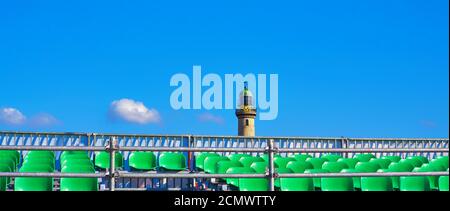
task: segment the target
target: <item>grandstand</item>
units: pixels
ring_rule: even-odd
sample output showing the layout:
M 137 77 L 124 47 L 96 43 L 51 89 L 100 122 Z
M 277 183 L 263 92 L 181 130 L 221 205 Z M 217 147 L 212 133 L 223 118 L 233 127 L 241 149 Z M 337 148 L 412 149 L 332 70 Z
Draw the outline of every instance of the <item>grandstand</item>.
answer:
M 347 138 L 273 137 L 209 136 L 134 135 L 113 134 L 0 132 L 0 191 L 135 191 L 176 190 L 201 191 L 436 191 L 449 191 L 449 180 L 448 139 L 395 139 Z

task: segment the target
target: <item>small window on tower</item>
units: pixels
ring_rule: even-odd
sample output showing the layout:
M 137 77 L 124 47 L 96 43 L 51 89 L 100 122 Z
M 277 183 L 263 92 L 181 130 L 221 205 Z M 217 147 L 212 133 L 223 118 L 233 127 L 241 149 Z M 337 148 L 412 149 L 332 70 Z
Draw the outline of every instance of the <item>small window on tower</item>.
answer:
M 250 120 L 246 119 L 246 126 L 249 126 L 249 121 Z

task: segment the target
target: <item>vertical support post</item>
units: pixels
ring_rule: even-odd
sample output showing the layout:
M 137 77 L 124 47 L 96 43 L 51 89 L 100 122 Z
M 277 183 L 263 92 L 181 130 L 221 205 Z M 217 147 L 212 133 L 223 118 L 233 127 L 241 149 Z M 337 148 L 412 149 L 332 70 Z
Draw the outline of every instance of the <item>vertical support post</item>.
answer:
M 273 139 L 269 139 L 268 142 L 268 153 L 269 171 L 268 175 L 269 179 L 269 191 L 275 191 L 274 184 L 275 179 L 274 176 L 274 169 L 275 171 L 274 162 L 274 141 Z
M 117 142 L 116 136 L 115 138 L 114 136 L 110 138 L 109 146 L 110 160 L 109 176 L 110 180 L 110 191 L 115 191 L 115 158 Z

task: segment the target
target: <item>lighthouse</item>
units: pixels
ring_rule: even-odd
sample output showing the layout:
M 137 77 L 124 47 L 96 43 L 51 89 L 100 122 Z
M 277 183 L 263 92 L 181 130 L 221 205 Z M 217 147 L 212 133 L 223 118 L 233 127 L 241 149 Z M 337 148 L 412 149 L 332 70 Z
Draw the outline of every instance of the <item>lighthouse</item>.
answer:
M 244 89 L 241 93 L 240 96 L 240 102 L 239 107 L 236 111 L 236 115 L 238 119 L 238 136 L 252 137 L 255 136 L 255 119 L 257 114 L 257 110 L 255 106 L 254 105 L 253 96 L 251 92 L 248 87 L 248 82 L 244 82 Z

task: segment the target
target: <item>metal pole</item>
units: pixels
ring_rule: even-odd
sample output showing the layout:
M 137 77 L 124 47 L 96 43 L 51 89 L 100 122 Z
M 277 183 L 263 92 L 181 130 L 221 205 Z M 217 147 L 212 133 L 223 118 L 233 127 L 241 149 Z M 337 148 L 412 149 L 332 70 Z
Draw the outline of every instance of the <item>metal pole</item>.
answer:
M 111 137 L 109 144 L 110 162 L 109 174 L 110 182 L 110 191 L 115 191 L 115 157 L 117 141 L 115 137 Z
M 274 140 L 272 139 L 270 139 L 268 145 L 268 154 L 269 170 L 268 174 L 269 180 L 269 191 L 275 191 L 274 186 L 274 150 Z

